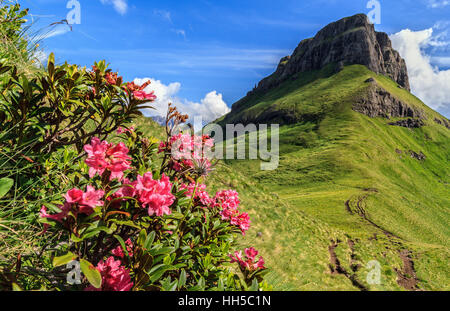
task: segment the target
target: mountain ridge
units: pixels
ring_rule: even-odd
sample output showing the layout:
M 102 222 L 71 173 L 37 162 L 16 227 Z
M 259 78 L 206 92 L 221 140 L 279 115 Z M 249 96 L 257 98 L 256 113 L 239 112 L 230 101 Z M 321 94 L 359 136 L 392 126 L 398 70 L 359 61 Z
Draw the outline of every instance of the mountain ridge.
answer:
M 393 47 L 387 34 L 382 32 L 376 32 L 373 24 L 371 24 L 365 14 L 357 14 L 350 17 L 343 18 L 324 27 L 312 38 L 302 40 L 291 56 L 286 56 L 281 59 L 275 73 L 260 81 L 257 87 L 251 92 L 263 92 L 278 85 L 282 82 L 303 72 L 321 69 L 331 63 L 337 64 L 336 70 L 340 70 L 343 65 L 359 64 L 364 65 L 377 74 L 385 74 L 410 92 L 409 80 L 405 61 Z
M 301 72 L 288 77 L 273 87 L 252 92 L 235 104 L 231 112 L 215 122 L 221 125 L 241 123 L 280 123 L 279 140 L 280 159 L 278 169 L 271 171 L 260 171 L 260 160 L 224 160 L 224 166 L 231 179 L 220 182 L 235 186 L 254 222 L 246 240 L 267 255 L 269 265 L 273 269 L 267 278 L 275 284 L 275 289 L 342 290 L 448 290 L 450 271 L 448 265 L 450 230 L 447 223 L 450 218 L 449 184 L 450 134 L 447 119 L 429 107 L 386 73 L 374 71 L 364 64 L 342 64 L 331 62 L 320 69 Z M 378 283 L 367 283 L 368 264 L 375 261 L 379 264 L 382 281 Z M 261 188 L 269 197 L 261 199 L 254 187 Z M 227 143 L 235 144 L 246 140 L 231 139 Z
M 259 104 L 258 112 L 252 103 L 260 102 L 259 98 L 263 97 L 272 90 L 279 89 L 294 84 L 298 88 L 318 80 L 328 78 L 339 73 L 346 67 L 357 65 L 362 65 L 377 75 L 384 76 L 393 81 L 398 89 L 410 93 L 409 77 L 405 61 L 396 50 L 392 48 L 391 41 L 386 33 L 376 32 L 373 24 L 369 22 L 367 16 L 363 14 L 357 14 L 331 23 L 320 30 L 313 38 L 302 40 L 291 56 L 283 57 L 274 73 L 260 81 L 257 86 L 244 97 L 232 105 L 231 112 L 216 121 L 223 126 L 227 123 L 268 123 L 293 124 L 307 120 L 318 120 L 324 116 L 324 110 L 317 113 L 306 111 L 297 112 L 296 107 L 303 104 L 297 102 L 291 107 L 281 107 Z M 353 99 L 353 110 L 371 117 L 396 118 L 412 118 L 412 122 L 399 124 L 422 126 L 423 120 L 428 118 L 430 108 L 422 103 L 415 105 L 403 100 L 396 90 L 389 91 L 370 77 L 364 84 L 366 89 Z M 447 118 L 439 114 L 432 113 L 431 120 L 450 129 L 450 123 Z M 310 101 L 321 102 L 311 95 Z

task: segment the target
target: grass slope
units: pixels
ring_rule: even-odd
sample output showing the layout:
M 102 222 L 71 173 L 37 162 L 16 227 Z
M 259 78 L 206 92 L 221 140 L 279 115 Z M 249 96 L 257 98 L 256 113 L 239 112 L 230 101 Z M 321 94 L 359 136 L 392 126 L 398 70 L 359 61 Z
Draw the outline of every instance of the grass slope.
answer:
M 267 257 L 272 271 L 269 277 L 276 289 L 352 289 L 391 290 L 414 289 L 437 290 L 449 289 L 450 271 L 448 265 L 450 228 L 448 224 L 450 208 L 449 183 L 450 130 L 432 120 L 442 117 L 388 78 L 371 72 L 363 66 L 353 64 L 334 76 L 325 71 L 307 74 L 302 78 L 288 82 L 264 95 L 249 97 L 239 102 L 240 110 L 221 119 L 219 123 L 237 122 L 241 120 L 255 120 L 265 111 L 278 111 L 280 116 L 287 112 L 300 121 L 296 124 L 282 126 L 280 130 L 280 167 L 273 171 L 259 171 L 259 161 L 228 161 L 223 169 L 236 179 L 232 184 L 240 191 L 245 207 L 254 218 L 253 227 L 263 234 L 260 239 L 253 231 L 247 238 L 249 243 L 255 243 Z M 366 80 L 370 77 L 397 98 L 424 111 L 427 117 L 424 128 L 412 129 L 388 125 L 392 120 L 367 117 L 350 109 L 352 104 L 368 87 Z M 381 265 L 381 285 L 367 284 L 368 262 L 376 259 Z M 420 161 L 410 156 L 411 151 L 424 153 L 427 159 Z

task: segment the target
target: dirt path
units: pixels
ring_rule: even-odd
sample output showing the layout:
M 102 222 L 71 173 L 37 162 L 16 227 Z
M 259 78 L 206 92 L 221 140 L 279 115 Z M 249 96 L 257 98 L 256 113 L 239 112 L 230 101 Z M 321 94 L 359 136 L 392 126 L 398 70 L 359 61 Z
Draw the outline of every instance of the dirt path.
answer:
M 346 210 L 352 215 L 356 213 L 372 226 L 383 232 L 387 236 L 389 241 L 396 249 L 400 248 L 399 255 L 403 263 L 403 267 L 402 270 L 394 268 L 397 273 L 397 283 L 407 290 L 418 290 L 418 279 L 417 279 L 414 267 L 414 263 L 411 257 L 411 252 L 402 244 L 403 239 L 382 227 L 374 222 L 367 216 L 365 206 L 365 201 L 369 195 L 367 192 L 365 195 L 359 196 L 356 202 L 356 207 L 354 205 L 352 210 L 351 198 L 345 202 Z M 349 245 L 353 252 L 354 241 L 349 240 Z M 375 189 L 364 189 L 365 191 L 374 192 L 379 192 Z
M 397 283 L 406 289 L 411 291 L 418 290 L 418 280 L 415 272 L 413 259 L 412 261 L 411 257 L 411 253 L 408 249 L 404 249 L 399 252 L 400 257 L 403 262 L 403 267 L 402 271 L 396 269 L 397 274 L 398 278 Z
M 369 195 L 370 194 L 365 194 L 363 195 L 358 197 L 355 208 L 355 212 L 352 208 L 350 202 L 351 204 L 351 199 L 347 200 L 345 204 L 347 211 L 351 214 L 355 214 L 355 213 L 362 217 L 363 219 L 371 225 L 382 231 L 386 236 L 390 237 L 394 237 L 398 239 L 402 239 L 391 232 L 383 228 L 379 225 L 374 222 L 367 216 L 365 206 L 365 201 Z M 368 190 L 366 191 L 371 191 L 376 192 L 372 189 Z
M 362 291 L 368 291 L 368 288 L 358 280 L 355 273 L 350 273 L 343 268 L 336 254 L 335 250 L 338 246 L 340 242 L 339 240 L 335 243 L 332 239 L 331 243 L 332 243 L 329 247 L 330 261 L 330 265 L 331 274 L 336 275 L 343 275 L 349 279 L 355 287 Z M 352 271 L 355 272 L 357 271 Z

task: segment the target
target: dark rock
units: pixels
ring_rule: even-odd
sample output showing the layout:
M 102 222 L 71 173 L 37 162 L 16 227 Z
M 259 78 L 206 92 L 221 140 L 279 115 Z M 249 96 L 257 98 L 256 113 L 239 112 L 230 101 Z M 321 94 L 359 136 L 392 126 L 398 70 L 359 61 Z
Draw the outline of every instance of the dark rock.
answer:
M 407 118 L 405 117 L 424 119 L 424 114 L 422 110 L 415 109 L 398 99 L 381 87 L 376 82 L 370 84 L 367 90 L 353 105 L 353 110 L 364 114 L 370 117 L 383 117 L 385 118 L 398 117 Z
M 411 158 L 414 158 L 420 161 L 422 161 L 426 159 L 426 157 L 422 152 L 418 153 L 415 152 L 411 150 L 409 151 Z
M 450 122 L 445 119 L 441 119 L 443 120 L 436 118 L 434 119 L 435 123 L 436 123 L 440 125 L 442 125 L 449 129 L 450 129 Z
M 369 22 L 366 14 L 359 14 L 339 20 L 330 24 L 318 32 L 315 37 L 301 41 L 292 55 L 282 58 L 277 69 L 273 74 L 259 82 L 258 87 L 251 93 L 264 92 L 279 85 L 299 73 L 308 71 L 319 70 L 332 63 L 337 64 L 336 72 L 345 65 L 359 64 L 367 66 L 371 70 L 378 74 L 383 74 L 389 77 L 405 89 L 410 90 L 406 64 L 397 51 L 392 48 L 391 42 L 387 34 L 375 31 L 374 25 Z
M 423 126 L 424 126 L 424 124 L 423 120 L 419 119 L 415 119 L 410 118 L 402 120 L 401 120 L 394 122 L 389 123 L 389 125 L 399 126 L 409 128 L 419 128 Z

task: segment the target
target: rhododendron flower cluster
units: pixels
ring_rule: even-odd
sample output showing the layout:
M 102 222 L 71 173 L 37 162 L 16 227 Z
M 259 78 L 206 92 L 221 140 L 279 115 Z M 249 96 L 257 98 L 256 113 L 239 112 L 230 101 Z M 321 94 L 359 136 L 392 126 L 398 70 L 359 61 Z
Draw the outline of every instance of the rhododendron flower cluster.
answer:
M 129 132 L 130 133 L 134 132 L 135 131 L 135 127 L 133 126 L 132 126 L 128 129 L 121 127 L 120 126 L 117 130 L 117 134 L 121 134 Z
M 200 184 L 192 183 L 188 185 L 183 184 L 180 186 L 180 190 L 186 190 L 185 195 L 190 198 L 192 198 L 195 190 L 194 200 L 196 200 L 204 207 L 208 207 L 212 205 L 213 205 L 214 201 L 210 196 L 206 190 L 206 185 L 204 184 Z
M 104 202 L 100 200 L 104 195 L 104 191 L 100 190 L 96 190 L 91 186 L 87 186 L 87 191 L 85 192 L 76 188 L 69 190 L 64 197 L 66 201 L 63 206 L 60 206 L 61 212 L 57 214 L 53 215 L 47 214 L 47 210 L 45 206 L 41 207 L 40 217 L 47 218 L 59 221 L 66 217 L 68 213 L 72 210 L 75 215 L 80 214 L 90 215 L 95 207 L 104 205 Z
M 119 180 L 123 179 L 124 171 L 131 168 L 130 164 L 131 164 L 128 154 L 129 151 L 125 144 L 121 142 L 116 145 L 110 144 L 105 141 L 101 141 L 99 138 L 95 137 L 91 139 L 91 144 L 85 145 L 84 150 L 88 153 L 88 157 L 84 162 L 90 167 L 89 171 L 89 175 L 92 179 L 96 174 L 102 175 L 106 170 L 110 170 L 110 181 L 116 178 Z
M 116 198 L 133 197 L 131 198 L 135 197 L 136 193 L 136 191 L 135 187 L 137 183 L 137 181 L 132 182 L 127 178 L 125 178 L 122 183 L 122 187 L 117 191 L 116 191 L 114 195 Z
M 118 85 L 122 84 L 123 77 L 118 77 L 118 73 L 114 72 L 108 72 L 105 74 L 105 78 L 108 84 L 113 85 Z
M 116 260 L 111 256 L 105 261 L 100 261 L 97 266 L 97 270 L 101 273 L 102 279 L 102 285 L 100 289 L 97 289 L 92 286 L 85 289 L 88 291 L 129 291 L 133 288 L 133 284 L 128 270 L 122 266 L 120 260 Z
M 142 176 L 138 176 L 137 179 L 135 188 L 138 196 L 138 200 L 142 203 L 144 207 L 148 207 L 148 214 L 151 216 L 156 214 L 156 216 L 169 215 L 171 214 L 170 205 L 172 205 L 176 197 L 171 193 L 172 188 L 172 184 L 167 176 L 163 174 L 160 180 L 154 180 L 151 172 L 147 172 Z
M 91 186 L 87 186 L 87 191 L 85 192 L 76 188 L 69 190 L 64 197 L 66 201 L 63 206 L 59 206 L 61 212 L 53 215 L 48 214 L 46 206 L 42 206 L 40 213 L 40 218 L 46 218 L 62 223 L 62 220 L 72 211 L 75 217 L 79 214 L 91 215 L 95 207 L 104 205 L 104 202 L 100 199 L 105 195 L 104 191 L 100 190 L 96 190 Z M 44 224 L 44 233 L 48 228 L 48 224 Z
M 264 260 L 262 256 L 261 255 L 257 261 L 256 258 L 257 254 L 258 256 L 258 251 L 252 247 L 250 248 L 246 248 L 244 252 L 245 252 L 245 256 L 242 255 L 242 251 L 235 251 L 234 254 L 230 254 L 231 262 L 237 262 L 243 270 L 244 269 L 251 271 L 254 271 L 260 269 L 266 269 L 264 266 Z
M 251 222 L 248 213 L 240 213 L 238 209 L 240 203 L 237 191 L 231 190 L 226 190 L 217 192 L 214 198 L 215 203 L 213 204 L 221 209 L 220 214 L 223 220 L 227 220 L 231 222 L 230 223 L 239 227 L 243 235 L 249 228 Z
M 211 163 L 208 157 L 214 145 L 214 140 L 207 135 L 200 136 L 180 133 L 179 134 L 171 136 L 168 142 L 161 142 L 159 149 L 159 153 L 165 152 L 170 153 L 174 161 L 172 167 L 175 171 L 180 171 L 184 168 L 193 168 L 200 165 L 206 169 L 211 168 Z
M 118 246 L 112 250 L 112 254 L 120 258 L 124 258 L 125 256 L 123 249 L 121 245 Z M 125 241 L 126 248 L 129 256 L 129 257 L 133 257 L 133 244 L 131 240 L 132 239 L 129 239 Z
M 129 93 L 133 94 L 134 98 L 138 100 L 147 101 L 152 101 L 156 99 L 156 96 L 153 91 L 147 94 L 144 90 L 151 82 L 152 81 L 148 81 L 146 82 L 140 86 L 137 85 L 133 82 L 127 83 L 125 90 L 128 94 Z
M 157 215 L 155 216 L 170 215 L 171 211 L 169 207 L 173 204 L 175 197 L 171 192 L 172 190 L 172 184 L 167 176 L 163 174 L 160 180 L 154 180 L 151 171 L 142 176 L 138 175 L 137 180 L 133 182 L 126 178 L 123 182 L 121 188 L 113 194 L 117 198 L 134 197 L 138 199 L 142 206 L 148 208 L 148 216 Z

